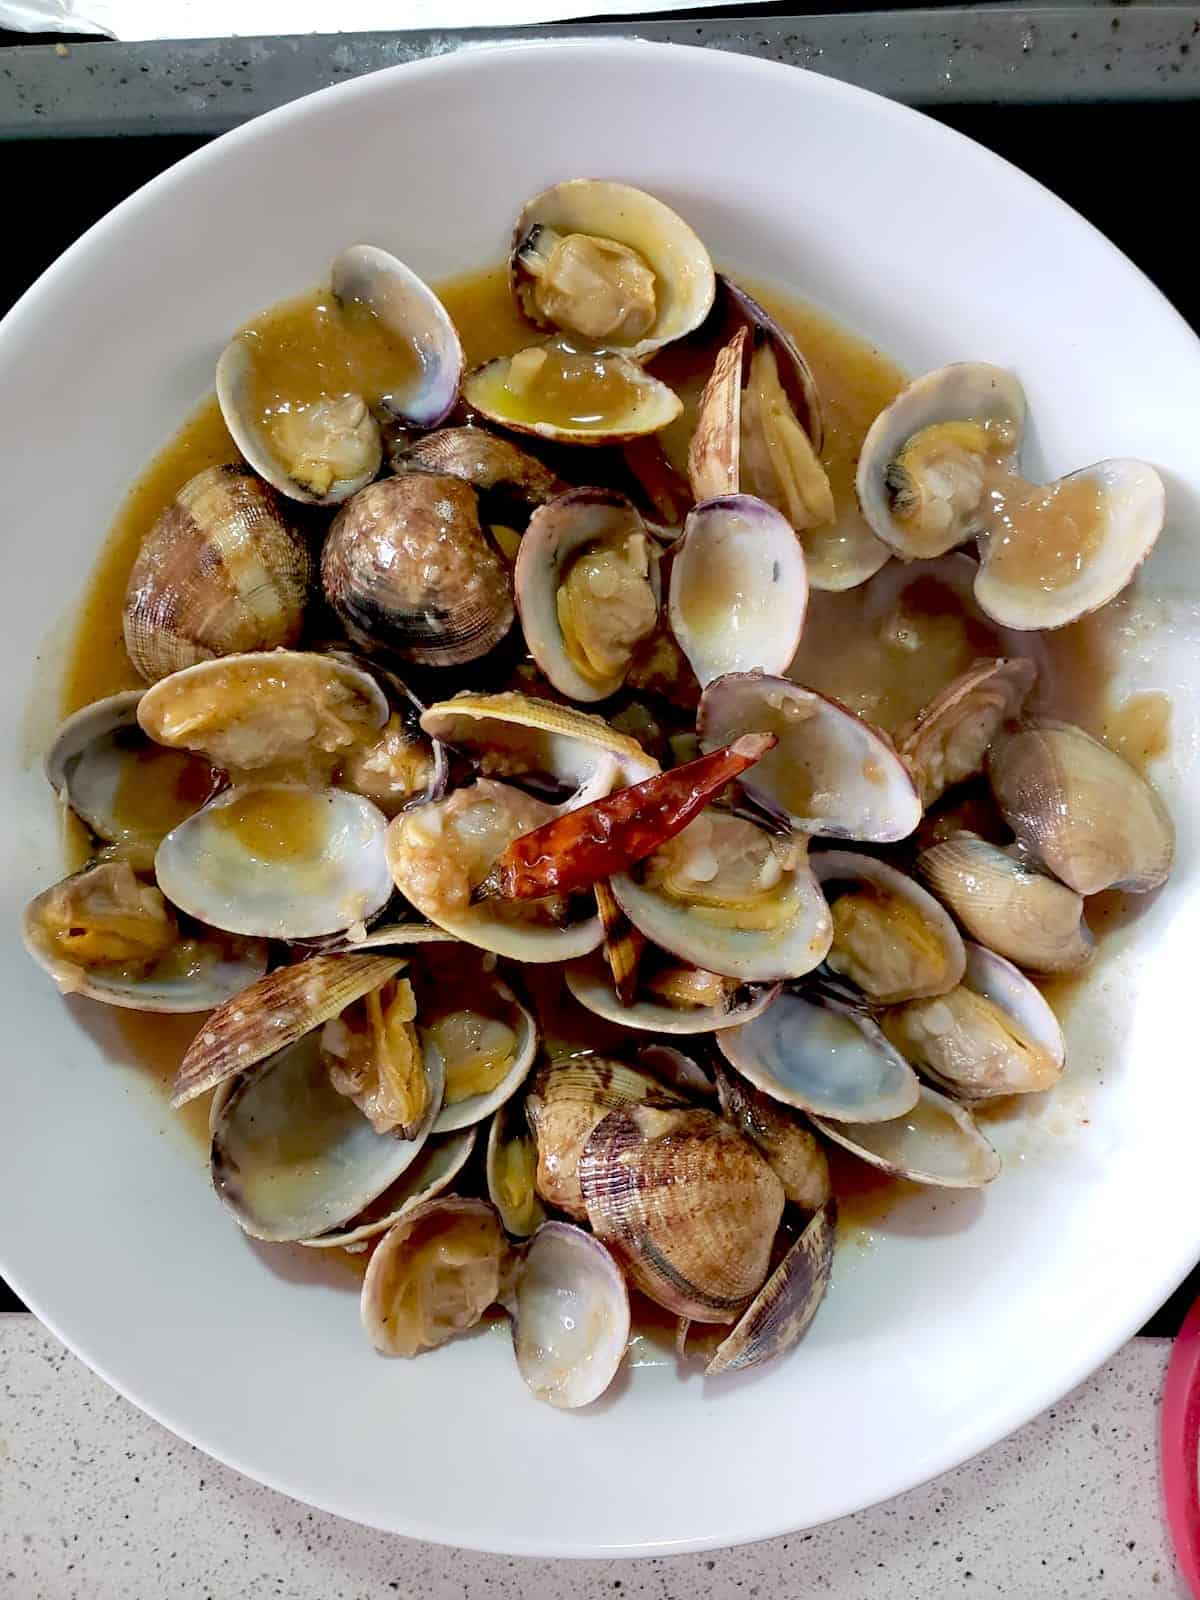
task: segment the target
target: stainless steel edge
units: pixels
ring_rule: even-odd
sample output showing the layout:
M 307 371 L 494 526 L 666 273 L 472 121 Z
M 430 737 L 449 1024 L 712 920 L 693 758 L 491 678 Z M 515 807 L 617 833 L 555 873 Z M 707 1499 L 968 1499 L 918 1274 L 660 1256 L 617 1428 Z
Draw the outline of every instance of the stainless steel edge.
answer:
M 482 49 L 528 40 L 630 37 L 698 44 L 806 67 L 917 105 L 1174 100 L 1200 96 L 1200 6 L 1033 5 L 734 19 L 680 17 L 668 21 L 552 25 L 538 28 L 297 36 L 126 44 L 105 42 L 0 49 L 0 139 L 117 135 L 214 134 L 318 88 L 384 67 L 467 48 Z

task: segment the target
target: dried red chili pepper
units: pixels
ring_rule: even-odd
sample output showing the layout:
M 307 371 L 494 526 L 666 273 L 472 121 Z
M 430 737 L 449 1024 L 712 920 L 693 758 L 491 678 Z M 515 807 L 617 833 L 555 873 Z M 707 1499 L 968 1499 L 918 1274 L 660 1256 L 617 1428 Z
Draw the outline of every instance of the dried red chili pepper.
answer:
M 778 742 L 774 733 L 747 734 L 715 752 L 566 813 L 512 841 L 474 892 L 474 902 L 485 898 L 532 899 L 575 892 L 589 887 L 642 859 L 680 832 L 721 789 L 764 756 Z

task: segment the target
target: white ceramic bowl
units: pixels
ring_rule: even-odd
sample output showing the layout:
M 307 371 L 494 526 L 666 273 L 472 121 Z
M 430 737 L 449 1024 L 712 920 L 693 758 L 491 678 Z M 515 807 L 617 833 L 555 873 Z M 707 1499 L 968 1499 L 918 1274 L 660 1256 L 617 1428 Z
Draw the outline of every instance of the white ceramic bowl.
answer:
M 891 1495 L 971 1455 L 1058 1398 L 1125 1339 L 1183 1275 L 1200 1249 L 1194 1182 L 1200 1091 L 1194 1051 L 1198 935 L 1196 561 L 1200 347 L 1151 286 L 1086 223 L 1011 167 L 932 121 L 831 80 L 726 54 L 621 42 L 476 51 L 359 80 L 278 111 L 185 160 L 104 219 L 43 277 L 0 329 L 0 435 L 5 449 L 0 704 L 2 853 L 0 1266 L 43 1319 L 105 1378 L 181 1435 L 265 1483 L 354 1519 L 425 1538 L 513 1553 L 598 1554 L 707 1548 L 810 1525 Z M 716 1383 L 642 1365 L 586 1414 L 560 1414 L 529 1399 L 500 1327 L 412 1363 L 380 1359 L 360 1332 L 353 1283 L 327 1262 L 246 1241 L 212 1198 L 198 1153 L 127 1064 L 108 1016 L 59 1000 L 18 947 L 20 905 L 61 870 L 52 802 L 37 770 L 57 649 L 108 522 L 130 480 L 211 385 L 214 360 L 229 331 L 254 310 L 319 280 L 337 247 L 371 239 L 430 277 L 497 259 L 520 201 L 554 179 L 584 173 L 632 179 L 677 205 L 722 260 L 791 286 L 871 336 L 914 371 L 964 357 L 1012 365 L 1028 389 L 1038 451 L 1054 473 L 1111 454 L 1155 460 L 1168 480 L 1172 516 L 1128 620 L 1125 678 L 1175 693 L 1173 755 L 1160 777 L 1181 829 L 1178 871 L 1073 1018 L 1071 1075 L 1060 1097 L 1005 1139 L 1007 1170 L 987 1196 L 930 1196 L 895 1212 L 873 1247 L 841 1252 L 833 1291 L 804 1346 L 773 1368 Z

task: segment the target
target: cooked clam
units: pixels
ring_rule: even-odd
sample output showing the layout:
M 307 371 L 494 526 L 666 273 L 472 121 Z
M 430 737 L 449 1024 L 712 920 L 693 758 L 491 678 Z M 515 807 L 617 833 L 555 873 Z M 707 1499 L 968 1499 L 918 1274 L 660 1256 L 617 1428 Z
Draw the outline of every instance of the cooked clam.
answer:
M 987 763 L 991 786 L 1005 818 L 1023 846 L 1054 875 L 1082 896 L 1111 888 L 1141 893 L 1160 886 L 1170 873 L 1174 854 L 1174 825 L 1159 795 L 1128 762 L 1077 727 L 1055 722 L 1042 722 L 1004 734 L 994 744 Z
M 466 376 L 463 392 L 467 403 L 485 419 L 508 429 L 568 445 L 609 445 L 656 434 L 680 415 L 683 405 L 676 393 L 626 357 L 583 348 L 563 337 L 485 363 Z
M 828 910 L 808 863 L 805 840 L 798 836 L 782 838 L 740 817 L 710 807 L 631 872 L 614 875 L 610 886 L 627 917 L 653 943 L 699 969 L 750 983 L 771 982 L 802 975 L 818 965 L 828 951 L 833 931 Z
M 1037 987 L 1010 962 L 977 944 L 969 943 L 964 978 L 952 991 L 934 998 L 911 1001 L 886 1012 L 881 1021 L 886 1036 L 916 1068 L 956 1098 L 971 1100 L 1042 1091 L 1052 1086 L 1062 1074 L 1065 1057 L 1063 1034 L 1054 1012 Z
M 789 523 L 772 507 L 750 495 L 736 494 L 705 501 L 689 513 L 681 542 L 676 546 L 669 584 L 669 618 L 675 636 L 702 686 L 723 674 L 751 672 L 785 673 L 797 650 L 804 623 L 808 588 L 803 551 Z
M 822 1133 L 864 1161 L 890 1174 L 918 1184 L 954 1188 L 976 1188 L 993 1181 L 1000 1171 L 1000 1158 L 964 1107 L 927 1086 L 921 1086 L 918 1102 L 902 1115 L 892 1120 L 867 1124 L 848 1124 L 814 1114 L 813 1120 Z
M 488 1196 L 500 1216 L 506 1231 L 512 1237 L 524 1238 L 534 1233 L 545 1219 L 545 1212 L 536 1192 L 537 1145 L 527 1117 L 523 1099 L 518 1096 L 509 1099 L 497 1107 L 491 1118 L 486 1147 L 486 1177 Z
M 568 989 L 583 1007 L 617 1025 L 664 1034 L 697 1034 L 737 1025 L 755 1016 L 770 1003 L 778 987 L 773 984 L 748 984 L 669 959 L 651 958 L 642 962 L 632 1001 L 626 1005 L 617 994 L 610 973 L 603 960 L 594 955 L 569 966 L 563 975 Z
M 916 779 L 923 807 L 928 808 L 948 789 L 983 771 L 990 745 L 1006 723 L 1017 717 L 1036 680 L 1037 665 L 1027 657 L 981 659 L 948 685 L 910 722 L 897 732 L 897 747 Z
M 138 879 L 128 861 L 113 861 L 91 864 L 35 897 L 24 912 L 23 939 L 30 956 L 53 978 L 62 994 L 78 994 L 121 1008 L 164 1013 L 200 1012 L 221 1004 L 265 972 L 267 948 L 260 940 L 233 938 L 207 927 L 181 929 L 173 910 L 157 887 Z
M 200 753 L 225 770 L 258 777 L 326 781 L 351 754 L 370 743 L 388 722 L 389 708 L 382 690 L 369 674 L 341 656 L 297 651 L 274 651 L 230 656 L 189 667 L 161 680 L 143 695 L 138 708 L 139 725 L 157 745 Z
M 355 1255 L 365 1251 L 371 1241 L 418 1207 L 446 1190 L 456 1179 L 473 1152 L 478 1131 L 475 1126 L 451 1133 L 429 1136 L 418 1154 L 402 1175 L 355 1216 L 343 1224 L 320 1235 L 299 1241 L 307 1247 L 321 1249 L 342 1248 Z
M 917 1101 L 919 1084 L 911 1067 L 872 1021 L 833 1003 L 818 1004 L 786 989 L 762 1015 L 739 1028 L 723 1030 L 716 1038 L 722 1054 L 743 1078 L 778 1102 L 808 1113 L 855 1123 L 880 1122 L 906 1114 Z
M 513 292 L 522 311 L 531 321 L 640 358 L 700 327 L 712 306 L 716 282 L 707 249 L 691 228 L 663 202 L 629 185 L 604 180 L 574 179 L 556 184 L 533 197 L 524 207 L 515 225 L 510 270 Z
M 337 320 L 342 343 L 361 344 L 357 362 L 313 356 L 307 366 L 293 354 L 285 363 L 286 385 L 273 371 L 280 358 L 270 329 L 249 325 L 229 342 L 217 363 L 216 389 L 224 420 L 239 450 L 258 475 L 291 499 L 325 505 L 339 503 L 372 481 L 382 464 L 382 438 L 372 406 L 414 427 L 433 427 L 446 416 L 456 400 L 463 359 L 457 334 L 441 302 L 411 270 L 393 256 L 373 246 L 357 245 L 346 250 L 333 262 L 330 293 L 336 309 L 321 307 L 318 311 Z M 374 392 L 359 393 L 355 385 L 370 383 Z
M 475 490 L 455 476 L 409 473 L 370 484 L 343 504 L 330 529 L 321 552 L 324 595 L 348 634 L 363 649 L 430 666 L 450 666 L 472 661 L 494 648 L 508 632 L 514 616 L 510 577 L 505 563 L 482 529 Z
M 768 813 L 799 832 L 887 844 L 908 836 L 921 820 L 921 805 L 911 774 L 884 732 L 832 701 L 787 679 L 758 672 L 735 672 L 710 681 L 701 699 L 697 722 L 701 746 L 706 751 L 722 746 L 738 733 L 769 732 L 776 734 L 778 742 L 741 781 L 742 790 Z
M 516 1094 L 532 1067 L 538 1048 L 538 1032 L 533 1017 L 502 980 L 475 967 L 460 967 L 448 975 L 437 967 L 421 990 L 421 1004 L 418 1016 L 419 1033 L 426 1057 L 439 1056 L 444 1064 L 446 1087 L 443 1105 L 433 1130 L 440 1134 L 481 1122 Z
M 652 634 L 657 623 L 660 589 L 658 558 L 639 513 L 623 495 L 607 489 L 583 488 L 568 491 L 535 511 L 520 544 L 514 571 L 515 597 L 527 646 L 536 663 L 555 688 L 577 702 L 602 700 L 622 686 L 637 647 Z
M 472 897 L 510 841 L 553 818 L 555 808 L 513 786 L 482 778 L 442 799 L 397 816 L 387 829 L 387 862 L 395 884 L 421 915 L 466 942 L 495 953 L 530 962 L 568 961 L 591 951 L 602 941 L 603 929 L 593 907 L 577 914 L 569 901 L 560 896 L 519 902 L 491 898 L 474 904 Z
M 1084 903 L 1080 894 L 1034 869 L 1009 852 L 968 833 L 960 833 L 923 851 L 917 859 L 917 872 L 953 914 L 970 937 L 1027 970 L 1047 973 L 1073 971 L 1085 965 L 1092 956 L 1093 940 L 1083 916 Z
M 813 856 L 813 870 L 830 905 L 835 935 L 825 965 L 859 989 L 875 1005 L 891 1005 L 904 1000 L 947 993 L 961 980 L 965 963 L 964 944 L 951 918 L 933 896 L 907 876 L 876 858 L 850 852 L 830 851 Z
M 212 1119 L 211 1171 L 215 1191 L 246 1233 L 265 1240 L 294 1241 L 317 1237 L 356 1218 L 413 1164 L 427 1139 L 440 1106 L 443 1086 L 437 1062 L 426 1065 L 428 1083 L 423 1118 L 410 1139 L 376 1131 L 352 1100 L 333 1086 L 318 1032 L 310 1032 L 248 1072 L 226 1083 Z
M 863 443 L 856 482 L 862 509 L 874 532 L 905 560 L 939 555 L 974 537 L 980 541 L 980 565 L 974 595 L 987 615 L 1017 631 L 1058 627 L 1107 603 L 1126 586 L 1155 543 L 1164 521 L 1165 493 L 1160 476 L 1145 462 L 1120 459 L 1104 461 L 1043 486 L 1030 483 L 1017 471 L 1025 418 L 1024 392 L 1012 374 L 983 364 L 963 363 L 934 371 L 912 384 L 876 418 Z
M 513 1259 L 493 1208 L 483 1200 L 451 1197 L 434 1199 L 418 1206 L 394 1224 L 374 1251 L 364 1278 L 361 1299 L 362 1322 L 373 1344 L 381 1353 L 411 1357 L 440 1345 L 477 1324 L 487 1309 L 505 1296 Z
M 872 424 L 861 448 L 856 485 L 862 510 L 875 535 L 905 561 L 939 556 L 987 530 L 991 510 L 989 490 L 992 476 L 1013 470 L 1025 427 L 1025 397 L 1020 384 L 1007 370 L 981 363 L 958 363 L 927 374 L 906 387 Z
M 527 1113 L 537 1146 L 536 1192 L 548 1204 L 582 1221 L 588 1215 L 579 1185 L 578 1160 L 593 1129 L 612 1110 L 643 1103 L 661 1109 L 684 1106 L 681 1096 L 648 1073 L 601 1056 L 555 1058 L 537 1069 L 526 1096 Z
M 829 1166 L 823 1147 L 801 1116 L 774 1097 L 756 1088 L 718 1059 L 715 1065 L 717 1092 L 722 1115 L 756 1146 L 783 1184 L 786 1200 L 806 1211 L 815 1212 L 826 1203 L 831 1193 Z
M 393 887 L 384 847 L 387 819 L 367 800 L 337 789 L 314 790 L 289 784 L 260 784 L 231 788 L 169 833 L 159 846 L 154 865 L 160 887 L 172 902 L 197 919 L 230 932 L 287 940 L 307 939 L 342 932 L 377 915 L 391 896 Z
M 711 1377 L 725 1371 L 748 1370 L 782 1354 L 799 1342 L 812 1322 L 828 1288 L 831 1277 L 836 1233 L 836 1202 L 831 1199 L 823 1203 L 709 1361 L 704 1374 Z
M 630 1308 L 627 1288 L 620 1269 L 604 1245 L 583 1229 L 553 1220 L 539 1227 L 522 1255 L 515 1272 L 510 1301 L 514 1349 L 520 1374 L 536 1397 L 558 1408 L 573 1409 L 593 1402 L 608 1388 L 622 1361 L 630 1334 Z
M 141 676 L 152 683 L 180 669 L 219 656 L 291 646 L 299 639 L 316 568 L 308 543 L 274 490 L 241 466 L 221 465 L 205 469 L 183 485 L 146 536 L 129 576 L 123 612 L 124 641 L 130 661 Z
M 219 786 L 220 776 L 207 761 L 184 752 L 166 750 L 149 739 L 138 725 L 137 710 L 143 692 L 135 689 L 86 705 L 63 723 L 45 759 L 46 776 L 58 795 L 101 841 L 117 848 L 114 852 L 143 872 L 151 869 L 155 850 L 166 833 L 211 798 Z
M 784 1206 L 783 1185 L 753 1145 L 711 1112 L 697 1108 L 665 1110 L 642 1104 L 610 1111 L 591 1132 L 578 1163 L 578 1174 L 591 1226 L 643 1293 L 677 1315 L 701 1322 L 730 1322 L 739 1315 L 767 1277 L 771 1248 Z

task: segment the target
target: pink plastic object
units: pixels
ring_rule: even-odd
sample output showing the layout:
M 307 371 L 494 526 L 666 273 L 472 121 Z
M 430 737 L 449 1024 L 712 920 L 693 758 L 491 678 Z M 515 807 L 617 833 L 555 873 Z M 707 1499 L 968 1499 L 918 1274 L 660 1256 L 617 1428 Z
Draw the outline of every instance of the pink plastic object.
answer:
M 1161 1465 L 1168 1522 L 1179 1567 L 1194 1599 L 1200 1600 L 1200 1299 L 1191 1308 L 1176 1339 L 1168 1367 L 1161 1416 Z

